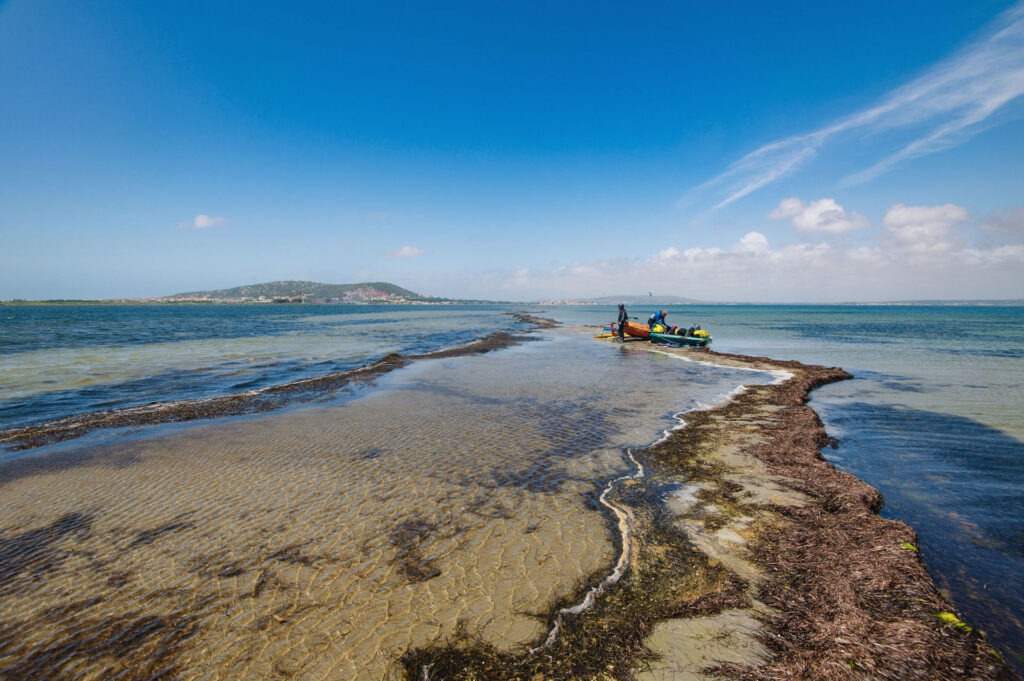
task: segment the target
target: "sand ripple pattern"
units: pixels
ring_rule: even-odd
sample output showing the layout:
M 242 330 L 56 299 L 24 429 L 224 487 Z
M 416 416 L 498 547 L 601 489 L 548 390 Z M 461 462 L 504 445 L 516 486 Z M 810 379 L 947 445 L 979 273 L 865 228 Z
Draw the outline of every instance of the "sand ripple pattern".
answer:
M 632 469 L 623 448 L 655 439 L 676 408 L 731 390 L 737 378 L 723 373 L 714 382 L 702 367 L 677 368 L 555 331 L 548 340 L 486 356 L 424 362 L 383 377 L 377 389 L 351 402 L 125 437 L 91 449 L 64 447 L 54 467 L 37 466 L 31 475 L 0 475 L 0 677 L 108 679 L 160 676 L 189 679 L 255 678 L 384 679 L 401 676 L 397 660 L 403 652 L 467 630 L 502 648 L 524 650 L 544 640 L 550 603 L 573 593 L 582 580 L 608 572 L 620 557 L 614 519 L 595 502 L 604 485 Z M 641 373 L 663 398 L 635 393 L 617 380 L 625 366 Z M 690 372 L 693 395 L 683 398 L 680 372 Z

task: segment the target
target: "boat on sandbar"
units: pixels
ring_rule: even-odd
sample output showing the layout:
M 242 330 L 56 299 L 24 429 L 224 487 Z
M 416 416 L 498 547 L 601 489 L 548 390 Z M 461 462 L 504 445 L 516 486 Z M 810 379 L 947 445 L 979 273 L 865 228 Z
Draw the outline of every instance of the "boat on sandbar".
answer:
M 711 336 L 704 330 L 697 330 L 693 336 L 659 332 L 652 332 L 648 325 L 628 321 L 623 324 L 623 331 L 625 335 L 635 338 L 647 339 L 654 343 L 682 347 L 707 347 L 712 341 Z M 602 337 L 614 337 L 617 332 L 617 324 L 613 323 L 608 327 L 612 332 Z M 660 325 L 655 328 L 664 329 Z
M 643 338 L 650 338 L 650 327 L 647 325 L 628 321 L 624 323 L 623 328 L 624 334 L 632 337 Z
M 699 336 L 691 336 L 671 334 L 649 332 L 650 341 L 654 343 L 679 347 L 707 347 L 712 341 L 711 335 Z

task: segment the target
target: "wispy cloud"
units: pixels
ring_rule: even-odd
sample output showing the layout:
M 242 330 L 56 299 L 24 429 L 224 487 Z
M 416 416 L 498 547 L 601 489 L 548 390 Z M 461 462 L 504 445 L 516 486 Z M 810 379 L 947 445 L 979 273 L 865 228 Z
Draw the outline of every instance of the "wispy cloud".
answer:
M 423 249 L 414 246 L 406 245 L 388 254 L 388 257 L 393 258 L 407 258 L 419 256 L 423 254 Z
M 824 146 L 840 139 L 863 138 L 886 131 L 905 130 L 907 135 L 899 148 L 889 151 L 869 167 L 843 178 L 842 185 L 851 185 L 869 181 L 905 161 L 959 145 L 994 124 L 993 116 L 1024 93 L 1024 2 L 1020 2 L 993 22 L 983 35 L 916 79 L 892 91 L 876 105 L 852 114 L 818 130 L 769 143 L 739 159 L 717 176 L 690 190 L 685 197 L 712 195 L 717 202 L 713 208 L 722 208 L 773 182 L 792 174 L 815 158 Z

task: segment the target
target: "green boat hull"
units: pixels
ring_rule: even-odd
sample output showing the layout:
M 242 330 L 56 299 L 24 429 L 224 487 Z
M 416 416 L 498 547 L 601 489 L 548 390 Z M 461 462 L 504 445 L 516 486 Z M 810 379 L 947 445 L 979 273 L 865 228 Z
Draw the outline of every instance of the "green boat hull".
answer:
M 651 342 L 655 343 L 680 347 L 705 347 L 711 343 L 712 339 L 710 336 L 705 338 L 656 333 L 652 332 L 650 335 Z

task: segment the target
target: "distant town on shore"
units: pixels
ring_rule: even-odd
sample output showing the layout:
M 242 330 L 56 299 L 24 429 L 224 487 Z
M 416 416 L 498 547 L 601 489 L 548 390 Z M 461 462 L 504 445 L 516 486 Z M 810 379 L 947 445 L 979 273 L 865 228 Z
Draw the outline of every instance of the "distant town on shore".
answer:
M 277 281 L 243 286 L 226 289 L 180 293 L 156 299 L 160 302 L 207 302 L 240 303 L 367 304 L 446 303 L 462 302 L 451 299 L 425 296 L 388 282 L 369 282 L 349 284 L 330 284 L 308 281 Z

